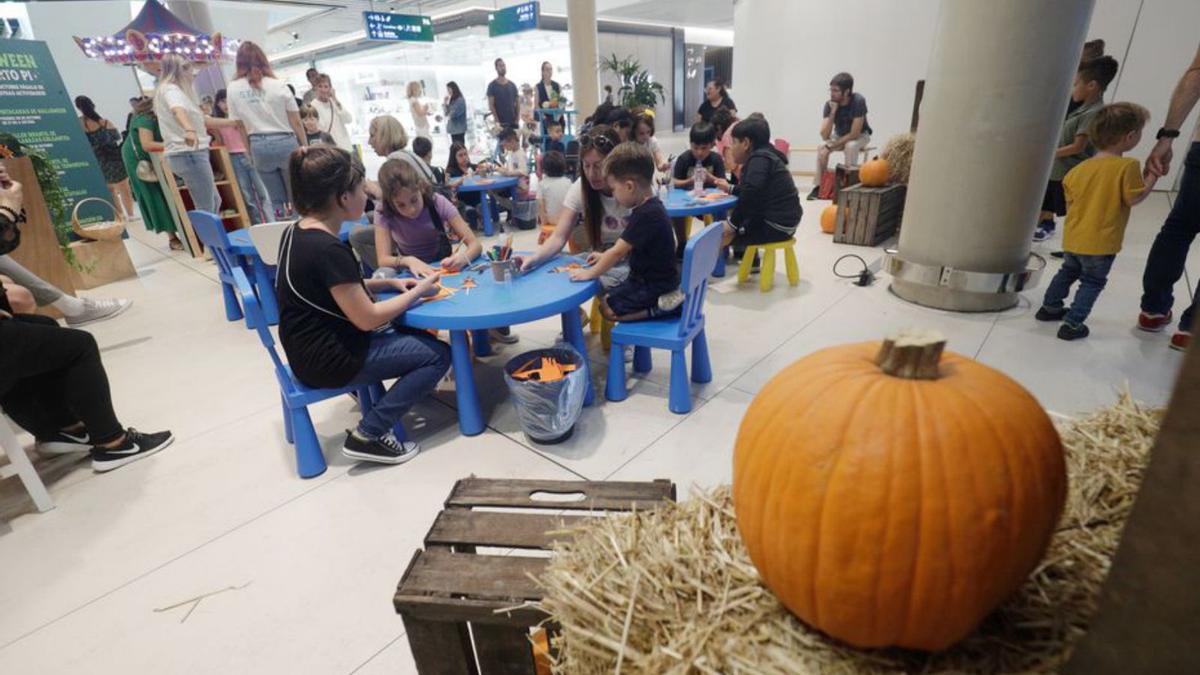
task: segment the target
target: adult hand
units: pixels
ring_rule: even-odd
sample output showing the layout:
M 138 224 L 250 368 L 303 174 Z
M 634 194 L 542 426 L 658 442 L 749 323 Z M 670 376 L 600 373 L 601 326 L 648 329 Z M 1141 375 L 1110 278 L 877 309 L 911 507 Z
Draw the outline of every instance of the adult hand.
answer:
M 1145 168 L 1146 172 L 1155 176 L 1160 177 L 1165 176 L 1169 170 L 1171 161 L 1173 154 L 1171 143 L 1172 139 L 1168 138 L 1163 138 L 1158 140 L 1152 149 L 1146 161 Z
M 194 148 L 198 146 L 198 140 L 197 133 L 193 130 L 189 129 L 184 132 L 184 139 L 186 146 Z
M 436 270 L 432 266 L 416 258 L 411 258 L 406 265 L 411 273 L 420 278 L 427 278 L 436 274 Z
M 729 193 L 731 190 L 731 184 L 727 180 L 718 178 L 714 182 L 716 187 L 724 192 Z
M 413 286 L 413 290 L 423 297 L 434 295 L 438 292 L 438 284 L 441 277 L 440 273 L 435 272 L 421 279 Z
M 527 272 L 533 269 L 537 266 L 538 262 L 535 256 L 526 257 L 518 255 L 513 255 L 511 259 L 517 267 L 521 273 Z
M 586 265 L 591 266 L 596 264 L 599 260 L 601 256 L 601 253 L 593 251 L 588 254 L 586 258 Z

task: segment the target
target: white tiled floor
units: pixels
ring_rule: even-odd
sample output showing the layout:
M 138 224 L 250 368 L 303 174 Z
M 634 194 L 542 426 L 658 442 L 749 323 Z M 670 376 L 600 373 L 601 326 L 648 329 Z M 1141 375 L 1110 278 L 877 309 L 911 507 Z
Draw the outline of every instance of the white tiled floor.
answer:
M 781 274 L 769 295 L 729 277 L 714 283 L 707 311 L 715 381 L 695 390 L 695 410 L 683 417 L 666 410 L 667 358 L 658 353 L 654 372 L 631 379 L 628 401 L 603 402 L 604 354 L 591 350 L 600 403 L 584 412 L 574 438 L 559 446 L 536 447 L 522 435 L 498 371 L 506 358 L 528 347 L 553 344 L 558 328 L 552 320 L 517 328 L 523 342 L 477 365 L 490 429 L 474 439 L 458 436 L 452 394 L 443 391 L 416 411 L 424 454 L 402 467 L 356 467 L 336 453 L 344 430 L 356 419 L 349 399 L 314 406 L 314 417 L 331 465 L 326 475 L 300 481 L 283 434 L 274 379 L 262 346 L 244 324 L 225 322 L 213 265 L 165 251 L 165 240 L 137 232 L 128 245 L 141 277 L 102 288 L 94 295 L 131 297 L 136 303 L 126 315 L 91 328 L 102 348 L 121 420 L 146 429 L 172 428 L 179 440 L 155 457 L 104 476 L 93 475 L 83 461 L 59 458 L 38 462 L 59 508 L 36 515 L 16 480 L 0 484 L 0 673 L 406 673 L 414 671 L 401 623 L 389 604 L 395 584 L 455 479 L 465 476 L 675 480 L 681 489 L 729 481 L 731 448 L 740 418 L 754 395 L 780 368 L 815 349 L 843 342 L 876 339 L 902 326 L 933 326 L 949 336 L 950 348 L 1000 368 L 1026 385 L 1050 409 L 1068 413 L 1108 402 L 1126 381 L 1137 397 L 1158 405 L 1166 401 L 1181 355 L 1166 348 L 1167 337 L 1133 331 L 1145 253 L 1168 208 L 1168 196 L 1157 195 L 1136 210 L 1126 246 L 1091 320 L 1092 337 L 1074 344 L 1055 340 L 1052 327 L 1031 320 L 1041 292 L 1028 292 L 1020 307 L 998 314 L 953 314 L 908 305 L 888 293 L 885 279 L 864 290 L 829 274 L 833 259 L 848 251 L 876 260 L 882 250 L 833 245 L 815 226 L 822 203 L 808 203 L 798 241 L 802 283 L 790 289 Z M 207 592 L 248 584 L 204 600 L 182 624 L 187 608 L 153 611 Z M 1193 254 L 1190 279 L 1200 272 L 1200 258 Z

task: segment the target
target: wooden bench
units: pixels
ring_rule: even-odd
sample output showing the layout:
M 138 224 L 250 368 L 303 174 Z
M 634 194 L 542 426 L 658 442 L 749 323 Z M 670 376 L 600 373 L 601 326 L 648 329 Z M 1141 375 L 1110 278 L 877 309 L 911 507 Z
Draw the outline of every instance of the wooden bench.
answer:
M 403 620 L 418 673 L 445 675 L 505 673 L 515 675 L 533 675 L 537 672 L 529 630 L 547 620 L 547 614 L 526 604 L 542 600 L 543 592 L 536 580 L 544 574 L 549 559 L 542 553 L 539 557 L 478 553 L 479 548 L 516 549 L 546 552 L 563 535 L 549 533 L 581 522 L 591 512 L 646 510 L 675 497 L 675 485 L 663 479 L 650 482 L 607 482 L 479 479 L 474 477 L 458 480 L 424 540 L 424 549 L 415 551 L 394 595 L 393 604 Z M 566 509 L 580 514 L 561 514 Z M 564 498 L 578 496 L 573 502 Z

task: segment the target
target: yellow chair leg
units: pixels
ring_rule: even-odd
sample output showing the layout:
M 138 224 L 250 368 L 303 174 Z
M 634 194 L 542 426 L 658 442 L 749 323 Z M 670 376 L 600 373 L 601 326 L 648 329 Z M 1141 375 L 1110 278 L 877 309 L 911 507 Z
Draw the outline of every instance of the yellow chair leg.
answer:
M 773 286 L 773 279 L 775 271 L 776 250 L 769 248 L 763 248 L 763 259 L 761 264 L 759 284 L 761 292 L 767 292 L 771 290 Z
M 589 323 L 589 331 L 594 335 L 600 332 L 602 328 L 602 316 L 600 312 L 599 298 L 594 298 L 590 308 Z
M 738 283 L 746 282 L 749 278 L 754 258 L 758 248 L 757 246 L 747 246 L 738 269 Z
M 611 334 L 613 326 L 602 314 L 600 310 L 600 303 L 599 296 L 593 300 L 590 313 L 589 330 L 593 335 L 598 334 L 600 335 L 603 348 L 607 351 L 611 348 Z
M 613 327 L 613 323 L 607 320 L 602 318 L 601 343 L 606 353 L 611 350 L 611 336 Z
M 690 216 L 685 216 L 684 219 L 685 224 L 684 229 L 684 236 L 685 240 L 690 238 L 691 235 L 693 218 Z
M 703 217 L 703 221 L 706 226 L 711 225 L 713 221 L 713 214 L 705 214 Z
M 799 275 L 797 257 L 793 247 L 787 247 L 784 250 L 786 268 L 788 281 L 791 286 L 797 286 L 799 282 Z

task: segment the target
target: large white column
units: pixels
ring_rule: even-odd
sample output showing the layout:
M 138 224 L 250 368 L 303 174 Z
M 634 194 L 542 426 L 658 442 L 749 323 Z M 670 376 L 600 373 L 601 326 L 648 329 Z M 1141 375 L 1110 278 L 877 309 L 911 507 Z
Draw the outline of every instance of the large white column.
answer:
M 579 112 L 580 121 L 597 107 L 599 100 L 597 37 L 597 26 L 595 0 L 571 0 L 567 5 L 567 18 L 575 109 Z
M 897 255 L 889 261 L 893 292 L 916 304 L 961 311 L 996 311 L 1015 305 L 1029 265 L 1031 237 L 1045 188 L 1071 85 L 1095 0 L 1005 0 L 1000 2 L 942 1 L 922 107 L 914 159 Z

